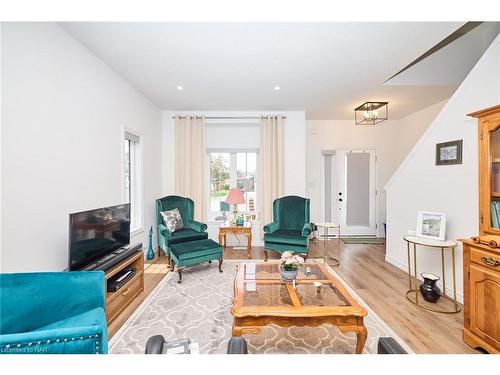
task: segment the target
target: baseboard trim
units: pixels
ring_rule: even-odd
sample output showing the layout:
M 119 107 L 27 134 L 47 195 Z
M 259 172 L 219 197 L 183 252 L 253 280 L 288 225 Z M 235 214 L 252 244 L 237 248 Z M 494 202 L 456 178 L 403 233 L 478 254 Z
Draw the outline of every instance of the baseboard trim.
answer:
M 396 259 L 386 255 L 385 257 L 385 261 L 398 268 L 406 273 L 408 273 L 408 268 L 407 264 L 405 264 Z M 457 299 L 459 303 L 463 304 L 463 296 L 461 293 L 457 292 Z M 453 296 L 453 289 L 452 289 L 448 287 L 446 289 L 446 294 L 449 296 Z M 441 282 L 437 282 L 438 286 L 443 290 L 443 286 Z M 423 280 L 420 275 L 416 275 L 420 281 L 424 281 Z M 411 272 L 413 275 L 413 268 L 411 268 Z

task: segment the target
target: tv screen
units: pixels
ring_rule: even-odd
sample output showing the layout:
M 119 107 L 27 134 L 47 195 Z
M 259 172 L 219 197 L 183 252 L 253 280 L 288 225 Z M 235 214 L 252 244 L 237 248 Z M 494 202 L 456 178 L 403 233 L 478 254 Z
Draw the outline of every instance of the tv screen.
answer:
M 76 213 L 70 214 L 69 237 L 69 271 L 79 270 L 96 261 L 104 257 L 108 254 L 130 243 L 130 204 L 124 204 L 115 206 L 102 208 Z

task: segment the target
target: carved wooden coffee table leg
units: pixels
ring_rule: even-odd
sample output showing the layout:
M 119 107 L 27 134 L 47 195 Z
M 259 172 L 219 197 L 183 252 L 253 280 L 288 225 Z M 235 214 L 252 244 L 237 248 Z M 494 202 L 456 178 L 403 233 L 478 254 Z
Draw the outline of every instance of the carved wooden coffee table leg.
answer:
M 356 354 L 361 354 L 363 351 L 367 338 L 367 331 L 366 327 L 363 325 L 358 327 L 357 337 Z
M 262 331 L 262 327 L 254 326 L 236 326 L 233 322 L 232 331 L 232 336 L 239 337 L 245 334 L 258 334 Z

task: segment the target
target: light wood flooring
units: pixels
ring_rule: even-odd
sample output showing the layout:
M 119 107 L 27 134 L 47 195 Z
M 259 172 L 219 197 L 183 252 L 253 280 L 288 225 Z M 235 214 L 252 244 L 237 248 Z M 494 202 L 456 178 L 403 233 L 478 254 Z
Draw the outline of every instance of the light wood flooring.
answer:
M 385 245 L 347 245 L 341 242 L 340 251 L 336 248 L 336 240 L 328 241 L 332 254 L 340 260 L 340 266 L 332 267 L 356 292 L 416 353 L 479 353 L 462 342 L 462 313 L 449 315 L 429 312 L 421 309 L 406 300 L 405 293 L 408 288 L 408 278 L 407 273 L 393 266 L 385 261 Z M 110 337 L 118 330 L 132 313 L 168 272 L 165 255 L 154 259 L 150 266 L 145 270 L 145 290 L 113 323 L 109 328 Z M 237 250 L 227 247 L 224 253 L 225 259 L 246 259 L 246 250 Z M 309 258 L 317 258 L 322 257 L 323 249 L 321 242 L 311 240 Z M 263 247 L 252 247 L 252 259 L 264 259 Z M 269 258 L 279 258 L 277 253 L 269 252 Z

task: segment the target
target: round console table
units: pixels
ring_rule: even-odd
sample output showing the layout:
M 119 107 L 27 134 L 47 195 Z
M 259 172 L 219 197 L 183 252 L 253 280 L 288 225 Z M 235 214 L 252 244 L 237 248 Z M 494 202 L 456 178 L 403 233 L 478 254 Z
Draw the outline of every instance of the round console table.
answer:
M 404 239 L 407 243 L 408 271 L 410 289 L 406 293 L 406 298 L 412 303 L 423 309 L 434 312 L 448 314 L 457 313 L 462 309 L 457 301 L 456 292 L 455 259 L 455 248 L 459 245 L 453 241 L 443 241 L 413 236 L 405 236 Z M 417 274 L 417 245 L 428 247 L 441 250 L 441 260 L 442 282 L 443 286 L 441 296 L 452 302 L 453 302 L 453 309 L 445 309 L 441 310 L 419 304 L 419 290 Z M 444 253 L 445 249 L 451 250 L 452 260 L 452 272 L 453 298 L 449 297 L 446 293 L 445 268 L 445 258 Z M 412 282 L 411 267 L 410 245 L 413 245 L 414 276 L 417 281 L 416 288 L 413 288 Z M 414 294 L 414 299 L 410 297 Z
M 327 263 L 327 259 L 329 259 L 335 262 L 337 264 L 333 264 L 329 266 L 338 266 L 341 262 L 336 258 L 328 256 L 327 250 L 326 243 L 328 240 L 329 233 L 329 229 L 337 229 L 337 247 L 340 252 L 340 225 L 338 224 L 330 223 L 326 222 L 323 222 L 319 223 L 315 223 L 315 225 L 319 228 L 323 228 L 323 262 L 325 266 Z

